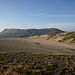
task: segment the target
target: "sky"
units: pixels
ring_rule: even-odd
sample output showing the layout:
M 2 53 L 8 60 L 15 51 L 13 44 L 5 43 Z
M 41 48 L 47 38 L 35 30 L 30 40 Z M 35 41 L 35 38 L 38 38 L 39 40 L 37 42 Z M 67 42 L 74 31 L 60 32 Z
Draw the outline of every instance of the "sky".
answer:
M 0 0 L 0 31 L 1 31 L 6 28 L 10 29 L 9 28 L 25 29 L 32 29 L 36 28 L 34 29 L 49 28 L 56 28 L 66 31 L 75 31 L 75 0 Z

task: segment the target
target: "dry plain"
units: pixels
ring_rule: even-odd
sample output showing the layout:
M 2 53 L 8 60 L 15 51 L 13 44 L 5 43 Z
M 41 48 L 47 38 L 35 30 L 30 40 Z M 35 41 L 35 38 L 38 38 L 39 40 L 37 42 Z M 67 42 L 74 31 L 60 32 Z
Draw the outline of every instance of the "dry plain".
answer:
M 35 53 L 39 53 L 46 52 L 44 53 L 48 52 L 56 54 L 75 54 L 75 45 L 72 45 L 58 42 L 54 41 L 47 40 L 43 39 L 33 39 L 27 38 L 29 39 L 14 38 L 9 38 L 5 39 L 0 39 L 0 52 L 10 52 L 23 51 L 33 53 L 34 52 Z

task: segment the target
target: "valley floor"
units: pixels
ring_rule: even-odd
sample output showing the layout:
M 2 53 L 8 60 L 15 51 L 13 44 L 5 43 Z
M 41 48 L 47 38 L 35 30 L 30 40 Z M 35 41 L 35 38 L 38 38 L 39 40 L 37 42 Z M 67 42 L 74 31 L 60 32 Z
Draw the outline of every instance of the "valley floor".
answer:
M 58 54 L 75 54 L 75 45 L 72 45 L 58 42 L 54 41 L 47 40 L 43 39 L 28 39 L 14 38 L 9 38 L 5 39 L 0 39 L 0 52 L 10 52 L 23 51 L 33 53 L 39 53 L 46 52 L 44 53 L 48 52 Z
M 75 75 L 75 45 L 72 45 L 58 42 L 42 39 L 31 39 L 27 38 L 29 39 L 15 38 L 9 38 L 5 39 L 0 39 L 0 75 Z

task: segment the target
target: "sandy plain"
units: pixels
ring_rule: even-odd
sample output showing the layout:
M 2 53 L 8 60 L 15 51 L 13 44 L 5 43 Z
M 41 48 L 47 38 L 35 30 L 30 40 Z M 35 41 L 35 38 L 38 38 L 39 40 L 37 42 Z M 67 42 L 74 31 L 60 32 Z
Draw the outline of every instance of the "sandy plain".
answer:
M 72 45 L 58 42 L 54 41 L 47 40 L 43 39 L 33 39 L 27 38 L 29 39 L 15 38 L 8 38 L 6 39 L 0 39 L 0 52 L 11 52 L 22 51 L 29 52 L 34 53 L 32 52 L 37 53 L 39 53 L 46 52 L 44 53 L 48 52 L 56 54 L 75 54 L 75 45 Z

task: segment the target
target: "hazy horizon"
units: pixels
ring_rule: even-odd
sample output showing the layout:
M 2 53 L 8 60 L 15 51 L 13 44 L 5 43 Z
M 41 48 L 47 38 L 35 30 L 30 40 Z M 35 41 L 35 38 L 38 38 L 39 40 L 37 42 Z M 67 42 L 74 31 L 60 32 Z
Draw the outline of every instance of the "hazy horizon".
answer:
M 61 30 L 70 32 L 71 31 L 75 31 L 75 0 L 0 0 L 0 32 L 5 29 L 8 28 L 8 29 L 12 28 L 23 29 L 35 29 L 50 28 L 57 28 Z
M 5 28 L 1 30 L 0 31 L 0 32 L 4 31 L 6 29 L 50 29 L 48 28 Z M 69 31 L 61 29 L 57 28 L 55 28 L 66 32 L 73 32 L 75 30 L 70 31 L 72 30 L 67 30 Z

